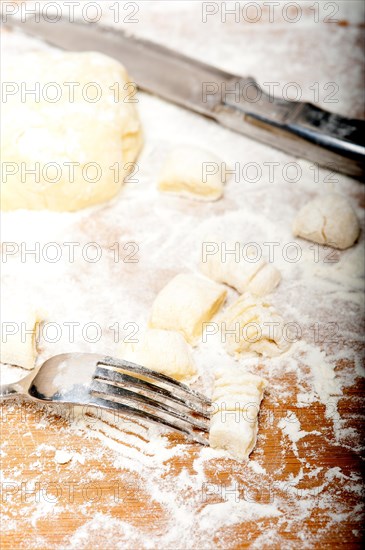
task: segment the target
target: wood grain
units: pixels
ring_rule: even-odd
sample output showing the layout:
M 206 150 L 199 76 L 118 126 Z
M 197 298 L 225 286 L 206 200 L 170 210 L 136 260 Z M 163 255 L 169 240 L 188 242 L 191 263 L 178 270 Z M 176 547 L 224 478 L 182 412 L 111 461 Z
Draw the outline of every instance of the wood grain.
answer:
M 8 404 L 2 405 L 1 437 L 5 443 L 3 463 L 5 480 L 2 485 L 2 504 L 3 516 L 11 519 L 13 525 L 2 538 L 1 549 L 36 548 L 40 540 L 42 548 L 68 548 L 68 536 L 84 525 L 87 518 L 97 511 L 125 521 L 146 533 L 157 535 L 169 526 L 165 510 L 139 487 L 138 475 L 132 472 L 121 472 L 120 468 L 113 465 L 115 453 L 100 445 L 99 440 L 87 438 L 84 433 L 77 435 L 70 428 L 67 421 L 31 404 Z M 233 472 L 239 484 L 238 498 L 261 504 L 278 503 L 282 508 L 284 500 L 289 507 L 291 499 L 299 499 L 311 489 L 314 497 L 323 480 L 323 473 L 338 466 L 349 481 L 354 474 L 361 472 L 362 462 L 358 453 L 334 440 L 330 421 L 324 417 L 324 405 L 313 404 L 308 408 L 299 408 L 293 403 L 282 404 L 282 408 L 273 407 L 267 395 L 263 403 L 260 421 L 260 434 L 257 447 L 250 460 L 259 460 L 267 474 L 257 476 L 256 484 L 247 484 L 248 467 L 229 460 L 213 460 L 206 464 L 206 475 L 209 491 L 201 489 L 201 506 L 224 501 L 228 496 L 229 481 Z M 326 530 L 322 509 L 315 505 L 298 532 L 281 527 L 278 531 L 284 541 L 301 545 L 304 531 L 313 548 L 361 548 L 362 519 L 355 511 L 360 499 L 342 479 L 335 479 L 323 490 L 328 493 L 329 502 L 341 502 L 348 517 Z M 245 521 L 215 534 L 216 548 L 245 548 L 267 529 L 275 528 L 276 518 L 268 518 L 255 522 Z M 297 442 L 298 456 L 289 442 L 284 448 L 281 444 L 283 436 L 278 427 L 280 420 L 289 411 L 295 412 L 303 430 L 320 432 L 322 436 L 310 435 Z M 363 394 L 363 389 L 356 385 L 340 402 L 339 409 L 342 421 L 350 428 L 364 431 L 358 420 L 358 403 Z M 186 469 L 193 474 L 193 462 L 199 449 L 194 445 L 187 444 L 187 457 L 171 461 L 166 483 Z M 293 487 L 293 491 L 280 490 L 277 483 L 299 474 L 305 457 L 307 471 L 317 468 L 321 469 L 315 477 L 305 479 Z M 61 465 L 54 461 L 54 448 L 71 449 L 87 458 L 84 465 L 74 461 Z M 106 548 L 105 541 L 110 535 L 102 528 L 99 533 L 91 532 L 85 541 L 81 541 L 80 548 Z M 22 528 L 25 517 L 35 517 L 34 524 L 26 523 L 26 529 Z M 171 445 L 182 442 L 179 437 L 168 435 Z M 93 471 L 99 473 L 100 480 L 89 480 Z M 221 488 L 221 492 L 213 493 L 212 486 Z M 41 511 L 38 517 L 33 515 L 39 506 Z M 197 499 L 196 495 L 186 495 L 187 499 Z
M 237 503 L 274 505 L 281 515 L 249 520 L 244 517 L 233 525 L 219 528 L 212 524 L 198 538 L 194 537 L 193 519 L 186 528 L 192 540 L 181 540 L 181 548 L 188 550 L 228 549 L 236 550 L 248 547 L 257 539 L 259 548 L 324 548 L 362 548 L 363 522 L 360 507 L 362 497 L 360 479 L 363 467 L 362 450 L 352 442 L 364 440 L 364 424 L 361 418 L 364 388 L 355 377 L 355 364 L 351 361 L 337 361 L 336 374 L 348 373 L 353 382 L 345 391 L 331 417 L 326 416 L 326 403 L 315 402 L 306 408 L 297 406 L 298 379 L 293 374 L 270 380 L 272 387 L 277 382 L 286 389 L 285 399 L 274 393 L 268 393 L 262 403 L 258 443 L 250 458 L 263 468 L 262 473 L 232 460 L 214 459 L 204 463 L 205 478 L 183 493 L 176 491 L 176 499 L 181 498 L 198 514 L 211 504 L 237 497 Z M 167 506 L 163 506 L 149 493 L 147 483 L 134 471 L 120 466 L 118 453 L 103 445 L 92 431 L 78 430 L 77 425 L 32 404 L 7 402 L 1 406 L 2 476 L 0 548 L 4 550 L 39 548 L 45 550 L 122 548 L 128 550 L 144 547 L 179 550 L 179 540 L 171 544 L 159 543 L 172 528 Z M 287 25 L 281 20 L 277 25 L 236 23 L 231 16 L 223 26 L 216 18 L 204 26 L 196 9 L 179 11 L 167 17 L 165 12 L 143 7 L 153 3 L 143 2 L 139 32 L 151 36 L 162 43 L 199 58 L 237 74 L 253 74 L 259 81 L 300 82 L 303 89 L 303 99 L 313 101 L 312 82 L 320 82 L 321 100 L 327 95 L 324 84 L 335 81 L 339 84 L 338 104 L 321 106 L 351 117 L 363 117 L 363 22 L 361 16 L 348 11 L 335 25 L 323 24 L 323 2 L 320 23 L 314 25 L 309 7 L 302 25 Z M 166 214 L 167 223 L 186 217 L 185 228 L 196 226 L 213 213 L 218 216 L 247 204 L 266 212 L 279 206 L 281 200 L 291 200 L 297 210 L 304 199 L 301 186 L 276 181 L 274 185 L 260 188 L 250 203 L 254 187 L 231 183 L 227 188 L 225 199 L 213 205 L 173 202 L 171 218 Z M 122 236 L 126 239 L 135 239 L 129 217 L 148 220 L 152 227 L 162 223 L 157 213 L 153 216 L 154 202 L 135 206 L 131 200 L 126 208 L 109 213 L 107 205 L 98 217 L 92 213 L 71 224 L 71 231 L 78 235 L 82 230 L 85 241 L 95 241 L 96 235 L 105 250 Z M 123 274 L 114 262 L 107 266 L 113 296 L 123 296 L 126 287 L 131 301 L 141 301 L 140 309 L 147 312 L 154 297 L 166 281 L 186 267 L 180 257 L 185 253 L 183 247 L 177 258 L 178 264 L 168 263 L 161 274 L 164 280 L 150 275 L 151 268 L 148 262 L 132 268 L 127 265 Z M 315 317 L 310 303 L 303 305 L 303 318 L 313 316 L 323 322 L 339 320 L 343 334 L 343 348 L 355 352 L 360 363 L 364 350 L 354 341 L 346 342 L 349 322 L 352 336 L 362 334 L 358 310 L 331 311 L 322 294 L 315 289 L 310 297 L 316 301 Z M 262 148 L 233 134 L 229 136 L 197 118 L 192 120 L 194 139 L 199 140 L 199 124 L 204 125 L 204 143 L 210 140 L 217 152 L 224 140 L 232 139 L 227 147 L 236 147 L 238 159 L 249 151 L 248 160 L 276 160 L 269 148 Z M 195 463 L 201 449 L 186 443 L 180 455 L 161 464 L 161 487 L 173 492 L 174 481 L 186 472 L 193 478 L 198 476 Z M 278 425 L 291 412 L 295 413 L 303 431 L 315 432 L 299 439 L 295 446 Z M 156 155 L 162 138 L 173 141 L 172 136 L 161 134 L 161 120 L 157 120 L 154 127 L 149 126 L 150 148 Z M 358 205 L 364 206 L 364 192 L 357 184 L 340 180 L 340 184 Z M 55 451 L 60 449 L 80 454 L 85 460 L 84 465 L 75 458 L 62 466 L 55 461 Z M 10 50 L 23 52 L 40 46 L 32 42 L 18 46 L 16 34 L 6 31 Z M 96 294 L 92 270 L 81 273 L 77 266 L 71 277 L 74 283 L 88 281 Z M 296 303 L 298 288 L 284 286 L 278 300 Z M 349 433 L 348 439 L 336 440 L 336 421 Z M 168 446 L 183 445 L 181 438 L 167 433 Z M 183 117 L 178 115 L 175 131 L 184 135 Z M 153 239 L 145 245 L 155 253 L 158 244 Z M 229 491 L 233 480 L 239 484 L 233 498 Z M 128 279 L 139 279 L 139 286 L 129 288 Z M 169 105 L 164 118 L 177 113 Z M 152 184 L 148 175 L 140 184 L 147 187 Z M 123 522 L 131 527 L 130 538 L 122 526 Z M 325 185 L 322 179 L 314 192 L 322 191 Z M 133 537 L 134 531 L 141 533 L 139 545 Z M 303 285 L 298 292 L 311 292 Z

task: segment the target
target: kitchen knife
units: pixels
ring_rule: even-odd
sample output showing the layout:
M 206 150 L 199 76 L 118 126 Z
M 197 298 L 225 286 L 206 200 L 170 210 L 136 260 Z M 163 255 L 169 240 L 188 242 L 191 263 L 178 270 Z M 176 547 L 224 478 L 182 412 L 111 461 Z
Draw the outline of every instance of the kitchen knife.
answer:
M 122 62 L 140 89 L 157 95 L 167 100 L 211 118 L 229 128 L 298 157 L 306 159 L 335 171 L 359 178 L 364 175 L 365 144 L 365 121 L 347 118 L 326 111 L 309 103 L 297 102 L 273 97 L 265 93 L 253 79 L 234 75 L 196 60 L 154 43 L 131 36 L 120 30 L 104 27 L 100 25 L 78 21 L 70 22 L 64 19 L 51 23 L 43 20 L 37 21 L 29 18 L 24 22 L 19 19 L 7 17 L 7 23 L 39 37 L 52 45 L 66 50 L 79 51 L 99 51 Z

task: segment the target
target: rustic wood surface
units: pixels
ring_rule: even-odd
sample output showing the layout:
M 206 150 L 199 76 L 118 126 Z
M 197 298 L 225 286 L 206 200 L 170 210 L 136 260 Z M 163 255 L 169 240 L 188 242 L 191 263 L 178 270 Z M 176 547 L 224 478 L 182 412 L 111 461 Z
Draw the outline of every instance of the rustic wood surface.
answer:
M 98 511 L 126 521 L 147 533 L 163 533 L 167 523 L 164 510 L 138 487 L 138 475 L 131 473 L 122 477 L 120 469 L 114 466 L 115 453 L 105 448 L 101 449 L 99 441 L 69 432 L 67 421 L 29 404 L 8 404 L 2 405 L 1 434 L 6 455 L 6 472 L 15 472 L 14 477 L 3 482 L 2 506 L 6 516 L 14 517 L 14 526 L 1 541 L 1 548 L 11 550 L 23 548 L 67 548 L 68 537 L 85 523 L 85 506 Z M 354 473 L 361 472 L 362 462 L 357 453 L 331 441 L 331 422 L 324 417 L 324 406 L 319 404 L 300 409 L 293 403 L 285 403 L 281 412 L 270 406 L 269 395 L 263 402 L 260 424 L 260 435 L 257 448 L 251 455 L 252 461 L 258 457 L 267 474 L 258 477 L 256 486 L 247 486 L 247 465 L 239 466 L 232 461 L 214 460 L 209 464 L 207 482 L 226 487 L 233 470 L 239 482 L 239 498 L 262 503 L 275 503 L 278 498 L 300 499 L 304 492 L 313 490 L 313 496 L 323 480 L 321 472 L 310 480 L 302 481 L 285 496 L 276 484 L 290 475 L 297 476 L 302 465 L 299 458 L 306 457 L 308 470 L 315 467 L 325 472 L 330 468 L 339 467 L 348 479 Z M 360 548 L 363 535 L 361 517 L 354 514 L 320 536 L 320 532 L 324 527 L 320 508 L 315 507 L 299 532 L 278 530 L 283 539 L 298 545 L 303 544 L 301 532 L 305 527 L 313 537 L 316 548 Z M 223 541 L 229 541 L 229 548 L 244 548 L 266 529 L 275 527 L 276 518 L 263 518 L 253 524 L 248 521 L 216 533 L 215 543 L 219 549 L 224 547 Z M 296 413 L 303 430 L 319 430 L 324 437 L 308 436 L 297 443 L 299 456 L 295 455 L 289 441 L 284 453 L 281 445 L 282 435 L 277 425 L 288 410 Z M 352 417 L 357 416 L 359 399 L 364 394 L 360 387 L 354 387 L 340 400 L 339 414 L 348 427 L 364 430 Z M 359 494 L 353 494 L 341 480 L 334 480 L 326 490 L 343 502 L 344 510 L 350 512 L 360 503 Z M 87 457 L 85 465 L 73 461 L 63 465 L 57 464 L 54 459 L 54 449 L 70 449 Z M 111 534 L 103 530 L 91 534 L 79 547 L 86 548 L 110 548 L 105 542 Z M 198 449 L 192 444 L 189 448 L 189 460 L 173 459 L 168 476 L 173 476 L 190 467 Z M 22 518 L 31 516 L 41 502 L 48 504 L 47 512 L 42 518 L 42 511 L 34 524 L 22 529 Z M 222 502 L 228 496 L 223 494 L 210 495 L 204 499 L 202 486 L 202 503 Z M 102 480 L 89 481 L 88 476 L 93 470 L 105 474 Z M 37 451 L 40 444 L 49 445 L 50 451 Z M 178 438 L 170 437 L 171 444 L 182 441 Z M 95 448 L 100 449 L 95 460 Z
M 0 546 L 2 550 L 35 548 L 63 550 L 70 547 L 70 541 L 75 532 L 99 512 L 124 521 L 141 531 L 147 537 L 164 533 L 169 524 L 166 510 L 145 492 L 136 473 L 122 472 L 116 462 L 118 454 L 101 443 L 97 438 L 78 431 L 72 423 L 32 404 L 7 402 L 1 406 L 2 472 L 2 532 Z M 336 477 L 324 486 L 322 493 L 328 494 L 327 511 L 332 500 L 342 504 L 342 517 L 328 528 L 319 500 L 303 522 L 298 518 L 297 530 L 287 526 L 276 516 L 247 521 L 216 531 L 213 544 L 216 548 L 245 549 L 262 533 L 277 530 L 282 542 L 267 540 L 267 548 L 360 548 L 363 536 L 361 515 L 358 507 L 361 500 L 361 492 L 353 489 L 352 476 L 361 474 L 363 464 L 359 450 L 336 440 L 333 425 L 336 419 L 325 417 L 325 404 L 313 403 L 308 407 L 298 409 L 295 387 L 293 393 L 282 402 L 269 394 L 264 399 L 261 410 L 258 444 L 250 459 L 259 461 L 267 473 L 254 475 L 247 464 L 239 465 L 235 461 L 216 459 L 206 465 L 206 481 L 224 490 L 234 475 L 239 482 L 238 495 L 243 501 L 278 504 L 285 510 L 295 501 L 299 502 L 312 491 L 313 501 L 328 469 L 340 467 L 343 477 Z M 272 78 L 291 78 L 293 65 L 299 80 L 305 81 L 305 99 L 312 99 L 307 87 L 320 75 L 322 59 L 338 76 L 341 86 L 341 102 L 333 108 L 344 114 L 363 116 L 361 73 L 355 71 L 356 63 L 361 65 L 362 29 L 364 24 L 360 16 L 340 17 L 338 23 L 330 27 L 323 25 L 323 42 L 319 26 L 297 27 L 281 26 L 256 33 L 251 25 L 248 31 L 259 58 L 256 62 L 251 50 L 247 67 L 243 55 L 236 53 L 240 42 L 238 26 L 228 22 L 232 29 L 225 37 L 235 60 L 230 68 L 229 57 L 225 68 L 255 75 L 263 82 L 271 70 Z M 200 26 L 192 21 L 191 25 L 186 25 L 186 53 L 193 55 L 196 47 L 198 55 L 214 63 L 215 34 L 219 26 Z M 365 434 L 359 416 L 364 390 L 359 382 L 346 389 L 339 402 L 339 421 L 347 428 Z M 112 523 L 110 527 L 91 528 L 71 547 L 110 550 L 118 539 L 117 526 Z M 174 28 L 180 39 L 183 32 L 177 24 L 177 19 L 169 20 L 151 9 L 145 16 L 146 28 L 157 28 L 161 34 L 161 41 L 174 47 Z M 165 474 L 167 483 L 173 483 L 174 476 L 185 470 L 193 472 L 192 464 L 200 449 L 196 445 L 188 445 L 182 457 L 172 459 Z M 277 424 L 291 411 L 295 413 L 303 430 L 320 432 L 298 440 L 295 447 L 284 435 Z M 66 449 L 86 457 L 84 465 L 75 459 L 63 465 L 55 462 L 55 449 Z M 186 499 L 201 498 L 201 508 L 206 504 L 224 500 L 223 492 L 206 495 L 202 486 L 196 495 L 186 495 Z M 313 477 L 304 476 L 290 491 L 281 489 L 279 482 L 297 476 L 303 467 L 305 471 L 318 471 Z M 339 361 L 335 372 L 354 370 L 354 363 Z M 273 59 L 261 52 L 271 43 L 275 55 Z M 170 445 L 183 442 L 180 437 L 168 435 Z M 203 542 L 193 550 L 202 550 L 213 546 Z M 282 51 L 274 50 L 280 39 L 286 45 Z M 340 68 L 336 69 L 336 55 L 330 55 L 331 47 L 338 55 Z M 290 389 L 292 381 L 289 375 L 285 381 Z M 123 547 L 130 550 L 135 548 L 125 543 Z M 91 233 L 97 227 L 91 223 Z

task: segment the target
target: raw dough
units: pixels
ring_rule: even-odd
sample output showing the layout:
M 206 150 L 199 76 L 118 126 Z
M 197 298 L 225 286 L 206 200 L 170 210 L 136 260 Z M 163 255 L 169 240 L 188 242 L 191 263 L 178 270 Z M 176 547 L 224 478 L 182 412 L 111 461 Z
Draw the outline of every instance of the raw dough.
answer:
M 34 53 L 18 56 L 6 56 L 3 61 L 2 72 L 3 82 L 14 83 L 19 86 L 19 92 L 2 98 L 2 120 L 1 153 L 4 174 L 4 163 L 15 163 L 7 166 L 7 170 L 16 170 L 15 174 L 3 178 L 1 189 L 1 206 L 3 210 L 25 209 L 40 210 L 72 211 L 111 199 L 120 189 L 124 178 L 133 168 L 131 164 L 135 161 L 142 144 L 141 127 L 135 104 L 133 86 L 125 84 L 130 80 L 123 66 L 115 60 L 96 52 L 77 53 L 53 52 L 49 53 Z M 21 92 L 39 87 L 39 97 L 29 94 L 21 102 Z M 37 175 L 25 174 L 26 170 L 34 169 L 39 162 Z M 80 163 L 71 165 L 65 163 Z
M 257 296 L 263 296 L 270 293 L 277 287 L 281 280 L 281 275 L 277 268 L 271 264 L 266 264 L 261 268 L 251 280 L 248 285 L 247 290 L 251 293 Z
M 179 274 L 168 283 L 160 292 L 156 298 L 152 307 L 152 312 L 150 322 L 150 327 L 179 331 L 183 334 L 188 342 L 195 345 L 203 330 L 203 323 L 208 322 L 220 308 L 224 301 L 226 296 L 226 291 L 223 286 L 197 275 L 189 274 Z
M 256 298 L 249 293 L 245 293 L 224 312 L 221 325 L 222 329 L 222 339 L 228 352 L 233 355 L 237 353 L 254 352 L 260 355 L 271 357 L 279 355 L 290 348 L 290 342 L 288 341 L 283 318 L 279 315 L 269 303 L 260 298 Z
M 119 356 L 123 359 L 141 365 L 179 380 L 190 378 L 196 374 L 196 369 L 190 349 L 183 336 L 179 332 L 167 330 L 153 329 L 149 329 L 138 343 L 123 343 L 119 352 Z
M 346 198 L 338 194 L 333 193 L 323 196 L 319 196 L 305 205 L 299 212 L 294 220 L 293 229 L 294 235 L 321 244 L 325 244 L 338 249 L 345 249 L 353 245 L 359 235 L 360 229 L 359 222 L 355 212 Z
M 54 457 L 55 462 L 62 465 L 69 463 L 72 459 L 74 454 L 65 450 L 57 450 Z
M 241 293 L 248 291 L 258 296 L 262 296 L 271 292 L 279 283 L 281 279 L 280 272 L 271 264 L 269 264 L 262 258 L 254 262 L 257 254 L 256 250 L 248 250 L 243 256 L 241 243 L 237 241 L 228 241 L 223 237 L 214 236 L 204 240 L 205 251 L 203 256 L 203 249 L 200 264 L 200 270 L 208 277 L 220 283 L 225 283 L 234 288 Z M 238 253 L 227 253 L 227 251 L 235 251 Z
M 215 384 L 212 399 L 212 413 L 209 438 L 211 447 L 225 450 L 236 459 L 241 461 L 247 459 L 256 443 L 258 428 L 258 414 L 264 391 L 267 384 L 266 380 L 258 376 L 249 374 L 243 374 L 235 369 L 221 369 L 215 373 Z
M 177 147 L 169 153 L 163 165 L 158 182 L 158 189 L 161 191 L 169 192 L 188 197 L 206 201 L 215 200 L 219 199 L 223 194 L 223 189 L 226 178 L 222 168 L 222 160 L 211 153 L 197 147 L 185 145 Z
M 16 365 L 28 369 L 34 369 L 37 354 L 37 342 L 39 325 L 42 321 L 40 313 L 33 309 L 29 304 L 12 301 L 11 303 L 4 299 L 1 305 L 1 332 L 0 361 L 5 364 Z

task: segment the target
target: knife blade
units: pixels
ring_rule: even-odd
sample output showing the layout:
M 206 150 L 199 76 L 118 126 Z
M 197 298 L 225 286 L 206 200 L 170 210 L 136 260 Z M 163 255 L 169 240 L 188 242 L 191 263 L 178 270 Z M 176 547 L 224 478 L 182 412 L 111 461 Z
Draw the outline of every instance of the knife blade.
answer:
M 121 61 L 139 88 L 188 109 L 211 118 L 230 129 L 267 144 L 297 157 L 303 158 L 330 169 L 361 179 L 364 174 L 365 146 L 365 121 L 347 118 L 324 110 L 309 103 L 297 102 L 270 96 L 264 92 L 253 78 L 237 76 L 183 55 L 158 44 L 130 35 L 120 30 L 82 21 L 70 22 L 62 18 L 55 23 L 29 18 L 25 21 L 9 16 L 7 23 L 39 38 L 58 48 L 74 51 L 88 51 L 96 50 Z

